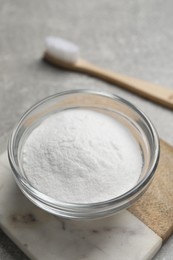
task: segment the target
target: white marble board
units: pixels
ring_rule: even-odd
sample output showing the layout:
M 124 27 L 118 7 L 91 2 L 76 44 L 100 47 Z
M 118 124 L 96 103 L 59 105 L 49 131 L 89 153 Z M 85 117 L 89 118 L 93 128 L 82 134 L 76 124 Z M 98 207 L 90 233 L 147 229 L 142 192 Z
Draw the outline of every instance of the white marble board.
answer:
M 92 221 L 76 221 L 61 219 L 45 212 L 34 205 L 21 193 L 14 181 L 8 161 L 6 152 L 0 158 L 0 223 L 2 228 L 5 232 L 19 247 L 27 255 L 32 259 L 43 260 L 76 260 L 80 259 L 95 260 L 138 260 L 151 259 L 163 244 L 161 238 L 134 216 L 126 210 L 111 217 Z

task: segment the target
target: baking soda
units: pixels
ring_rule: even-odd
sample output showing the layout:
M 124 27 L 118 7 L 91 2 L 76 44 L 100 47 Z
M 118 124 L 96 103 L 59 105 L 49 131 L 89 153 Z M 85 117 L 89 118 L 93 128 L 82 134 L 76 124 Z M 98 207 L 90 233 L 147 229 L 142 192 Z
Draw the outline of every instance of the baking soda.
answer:
M 87 203 L 98 202 L 108 200 L 123 194 L 135 186 L 141 173 L 142 165 L 142 159 L 140 147 L 130 132 L 124 126 L 114 119 L 102 113 L 87 109 L 71 109 L 62 111 L 48 117 L 37 127 L 31 132 L 24 144 L 21 154 L 23 169 L 28 180 L 32 186 L 41 192 L 55 199 L 60 201 L 82 203 Z

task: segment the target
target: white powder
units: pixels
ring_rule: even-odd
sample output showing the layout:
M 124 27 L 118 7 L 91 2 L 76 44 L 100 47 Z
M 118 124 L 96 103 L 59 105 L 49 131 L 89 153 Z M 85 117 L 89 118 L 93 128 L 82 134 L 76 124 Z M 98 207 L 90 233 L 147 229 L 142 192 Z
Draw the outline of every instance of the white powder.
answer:
M 111 199 L 124 193 L 133 187 L 137 182 L 141 172 L 142 164 L 142 158 L 140 149 L 137 143 L 129 131 L 114 119 L 101 113 L 85 109 L 71 109 L 54 114 L 46 119 L 36 128 L 31 132 L 24 145 L 22 151 L 23 168 L 30 183 L 37 189 L 43 193 L 61 201 L 88 203 L 89 202 L 96 202 Z

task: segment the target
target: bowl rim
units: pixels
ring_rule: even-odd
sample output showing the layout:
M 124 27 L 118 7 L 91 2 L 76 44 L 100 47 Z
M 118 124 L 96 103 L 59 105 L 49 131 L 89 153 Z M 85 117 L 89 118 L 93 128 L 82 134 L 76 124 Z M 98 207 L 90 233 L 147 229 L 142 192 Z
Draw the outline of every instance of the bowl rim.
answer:
M 142 190 L 150 181 L 153 177 L 158 164 L 160 153 L 160 144 L 158 135 L 156 130 L 152 123 L 146 114 L 130 102 L 123 98 L 115 94 L 104 91 L 99 91 L 84 89 L 79 89 L 75 90 L 68 90 L 51 95 L 37 102 L 28 109 L 18 121 L 15 125 L 10 135 L 8 142 L 7 149 L 9 162 L 12 169 L 13 174 L 20 189 L 20 185 L 24 186 L 31 195 L 38 200 L 43 203 L 56 208 L 62 207 L 63 208 L 72 208 L 70 209 L 81 208 L 86 209 L 106 207 L 104 206 L 109 205 L 113 205 L 116 203 L 118 204 L 131 197 Z M 61 96 L 69 95 L 72 94 L 89 94 L 93 95 L 102 96 L 124 104 L 128 106 L 138 114 L 139 114 L 142 119 L 146 122 L 149 129 L 152 135 L 154 150 L 153 160 L 150 168 L 147 175 L 143 178 L 131 189 L 121 195 L 111 199 L 99 202 L 87 203 L 76 203 L 61 201 L 56 200 L 41 192 L 36 189 L 30 184 L 27 181 L 22 175 L 20 169 L 16 163 L 14 157 L 14 148 L 13 146 L 15 142 L 15 138 L 21 126 L 24 119 L 32 112 L 37 108 L 42 105 L 48 102 Z

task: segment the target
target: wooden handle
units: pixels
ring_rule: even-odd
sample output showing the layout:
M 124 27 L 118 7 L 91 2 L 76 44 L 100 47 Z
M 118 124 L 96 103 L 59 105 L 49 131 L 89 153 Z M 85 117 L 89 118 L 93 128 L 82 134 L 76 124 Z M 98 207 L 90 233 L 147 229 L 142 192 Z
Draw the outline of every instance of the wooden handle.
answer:
M 96 77 L 111 83 L 116 84 L 120 86 L 129 91 L 144 97 L 150 100 L 167 107 L 171 109 L 173 109 L 173 89 L 170 89 L 163 87 L 147 82 L 133 78 L 122 75 L 103 69 L 102 69 L 83 60 L 79 59 L 79 61 L 74 65 L 74 70 L 80 71 Z

